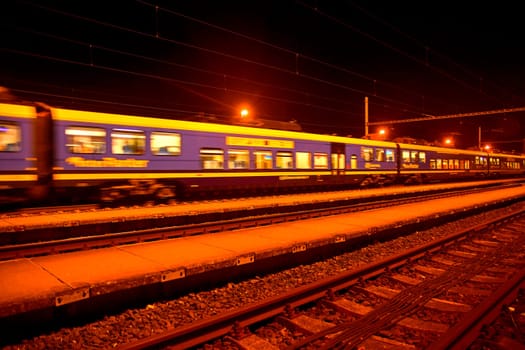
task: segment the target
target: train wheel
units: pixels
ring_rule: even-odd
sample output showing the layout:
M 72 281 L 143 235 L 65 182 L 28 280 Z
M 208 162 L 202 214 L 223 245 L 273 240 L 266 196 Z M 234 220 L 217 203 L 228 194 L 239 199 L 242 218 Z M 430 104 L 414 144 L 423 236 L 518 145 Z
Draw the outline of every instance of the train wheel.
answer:
M 176 196 L 176 194 L 173 188 L 167 187 L 162 187 L 155 192 L 155 200 L 158 202 L 164 203 L 168 203 L 171 201 L 175 200 Z
M 108 189 L 101 190 L 101 194 L 100 198 L 101 202 L 109 204 L 116 203 L 118 203 L 124 197 L 122 193 L 117 189 L 112 188 Z

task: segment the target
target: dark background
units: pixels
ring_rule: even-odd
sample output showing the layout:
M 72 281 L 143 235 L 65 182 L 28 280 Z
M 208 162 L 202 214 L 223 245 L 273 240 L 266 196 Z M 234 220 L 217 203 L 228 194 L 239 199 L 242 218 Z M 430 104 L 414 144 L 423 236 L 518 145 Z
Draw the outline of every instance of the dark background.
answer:
M 373 123 L 414 118 L 417 122 L 388 124 L 388 138 L 409 137 L 439 144 L 446 136 L 454 136 L 456 146 L 463 148 L 477 147 L 480 129 L 482 142 L 492 142 L 494 147 L 506 151 L 523 151 L 525 112 L 516 110 L 525 107 L 525 43 L 520 3 L 511 1 L 485 2 L 464 1 L 264 0 L 242 1 L 219 0 L 69 1 L 26 1 L 6 0 L 0 4 L 2 43 L 0 50 L 0 85 L 9 88 L 12 94 L 21 99 L 43 101 L 55 106 L 204 121 L 235 122 L 242 106 L 250 106 L 251 123 L 296 121 L 305 131 L 362 137 L 364 133 L 364 97 L 369 98 L 369 121 Z M 424 120 L 430 117 L 490 111 L 508 112 L 433 120 Z M 374 133 L 379 126 L 372 125 L 369 133 Z

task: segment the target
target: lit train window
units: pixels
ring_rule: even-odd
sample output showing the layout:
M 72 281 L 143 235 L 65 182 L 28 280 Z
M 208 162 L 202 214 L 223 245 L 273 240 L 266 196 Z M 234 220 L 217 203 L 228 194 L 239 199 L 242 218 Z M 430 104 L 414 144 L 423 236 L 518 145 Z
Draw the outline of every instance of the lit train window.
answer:
M 498 158 L 492 158 L 491 156 L 490 160 L 492 165 L 497 166 L 501 165 L 500 164 L 500 159 Z
M 419 163 L 425 163 L 426 161 L 426 153 L 424 152 L 419 152 Z
M 224 169 L 224 151 L 221 149 L 210 149 L 204 148 L 200 150 L 200 155 L 201 165 L 203 169 Z
M 325 153 L 314 153 L 314 168 L 317 169 L 328 169 L 328 155 Z
M 390 149 L 386 149 L 385 151 L 386 159 L 387 162 L 393 162 L 395 161 L 394 150 Z
M 434 159 L 430 159 L 429 165 L 430 163 L 430 169 L 436 169 L 436 160 Z
M 460 169 L 460 166 L 459 161 L 460 160 L 456 159 L 454 161 L 454 169 Z
M 292 152 L 277 152 L 276 155 L 276 168 L 286 169 L 293 168 L 293 157 Z
M 384 149 L 378 148 L 377 147 L 375 154 L 375 160 L 378 161 L 382 162 L 385 161 L 385 153 Z
M 157 155 L 181 155 L 181 135 L 176 133 L 158 132 L 151 132 L 151 144 L 150 146 L 152 154 Z
M 469 160 L 465 160 L 464 167 L 464 169 L 470 169 L 470 162 Z
M 417 162 L 419 158 L 418 153 L 420 152 L 416 151 L 411 151 L 410 160 L 410 162 L 414 163 L 418 163 Z
M 296 152 L 296 168 L 299 169 L 311 169 L 312 165 L 311 158 L 311 153 L 307 152 Z M 344 167 L 344 162 L 343 165 Z
M 119 129 L 113 129 L 111 133 L 111 137 L 112 153 L 115 154 L 136 154 L 134 155 L 144 154 L 145 144 L 145 136 L 144 132 L 139 130 Z
M 273 159 L 272 152 L 270 151 L 256 151 L 254 152 L 255 160 L 255 168 L 258 169 L 270 169 L 273 167 L 272 162 L 273 164 Z
M 487 164 L 487 158 L 485 157 L 476 156 L 475 160 L 475 164 L 478 165 L 486 166 Z
M 440 159 L 436 159 L 436 169 L 440 169 L 444 168 L 442 166 L 442 160 Z
M 449 165 L 448 160 L 444 159 L 442 162 L 442 165 L 443 169 L 449 169 Z
M 367 148 L 363 147 L 362 150 L 362 156 L 363 160 L 368 162 L 373 160 L 373 149 L 371 148 Z
M 19 126 L 15 124 L 0 122 L 0 152 L 15 152 L 20 151 L 21 139 L 21 131 Z
M 247 150 L 237 150 L 231 149 L 229 150 L 228 151 L 228 168 L 233 169 L 244 169 L 249 168 L 249 151 Z
M 106 152 L 106 132 L 103 128 L 81 127 L 67 127 L 65 131 L 66 139 L 66 146 L 68 151 L 72 153 L 89 154 L 100 154 Z
M 402 161 L 405 163 L 409 163 L 410 161 L 410 151 L 405 150 L 403 151 L 402 152 Z

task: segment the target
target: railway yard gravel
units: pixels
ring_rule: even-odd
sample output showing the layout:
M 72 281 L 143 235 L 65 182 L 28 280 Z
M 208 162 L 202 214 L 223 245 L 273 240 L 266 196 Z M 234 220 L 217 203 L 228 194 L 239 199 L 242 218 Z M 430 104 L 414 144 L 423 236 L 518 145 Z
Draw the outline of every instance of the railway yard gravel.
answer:
M 215 316 L 239 307 L 274 296 L 294 288 L 299 287 L 336 274 L 353 269 L 430 241 L 448 234 L 456 229 L 471 226 L 485 219 L 499 216 L 502 212 L 509 212 L 523 204 L 518 203 L 507 208 L 497 210 L 403 237 L 388 242 L 378 243 L 322 261 L 308 265 L 304 265 L 263 276 L 259 276 L 237 283 L 231 282 L 215 289 L 193 293 L 171 300 L 148 304 L 141 308 L 131 309 L 119 314 L 110 315 L 91 323 L 61 329 L 25 340 L 18 344 L 4 345 L 3 349 L 101 349 L 116 348 L 125 343 L 159 333 L 167 329 L 180 327 L 205 318 Z

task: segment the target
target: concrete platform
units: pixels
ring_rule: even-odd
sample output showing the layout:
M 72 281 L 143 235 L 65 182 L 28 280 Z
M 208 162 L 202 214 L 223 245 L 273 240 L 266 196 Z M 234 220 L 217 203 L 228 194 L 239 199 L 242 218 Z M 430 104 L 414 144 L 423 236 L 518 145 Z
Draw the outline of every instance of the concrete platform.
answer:
M 391 208 L 379 209 L 336 216 L 311 219 L 275 225 L 130 245 L 0 262 L 0 319 L 40 310 L 55 310 L 77 304 L 93 305 L 95 299 L 113 294 L 122 296 L 126 293 L 137 295 L 152 287 L 148 292 L 163 290 L 180 290 L 197 279 L 213 281 L 226 280 L 238 273 L 242 268 L 259 266 L 260 271 L 264 271 L 264 264 L 277 261 L 289 262 L 312 250 L 332 246 L 347 250 L 356 239 L 378 233 L 387 228 L 403 226 L 427 217 L 444 217 L 454 211 L 483 207 L 482 203 L 492 203 L 512 199 L 517 200 L 525 198 L 525 186 L 520 186 L 463 196 L 460 200 L 446 198 Z

